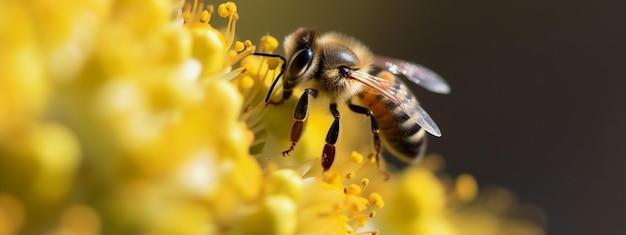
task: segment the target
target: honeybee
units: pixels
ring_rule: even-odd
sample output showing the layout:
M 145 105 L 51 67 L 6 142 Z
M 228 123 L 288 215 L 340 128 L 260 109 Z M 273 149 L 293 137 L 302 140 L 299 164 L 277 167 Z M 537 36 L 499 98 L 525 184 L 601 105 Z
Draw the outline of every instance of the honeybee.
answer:
M 340 124 L 340 114 L 337 108 L 337 102 L 345 102 L 351 111 L 367 116 L 370 120 L 373 143 L 373 151 L 378 169 L 386 176 L 388 176 L 380 167 L 381 139 L 388 151 L 402 160 L 413 161 L 423 155 L 426 144 L 426 132 L 438 137 L 442 135 L 438 127 L 428 114 L 422 109 L 417 100 L 402 80 L 395 76 L 401 76 L 433 92 L 445 94 L 450 92 L 448 84 L 438 75 L 425 67 L 397 59 L 374 55 L 367 47 L 354 38 L 333 32 L 320 35 L 312 28 L 300 28 L 285 38 L 284 42 L 285 56 L 281 74 L 274 81 L 265 98 L 267 104 L 279 105 L 292 96 L 295 87 L 302 84 L 307 84 L 295 107 L 293 116 L 294 120 L 291 130 L 291 145 L 282 155 L 288 155 L 295 147 L 302 134 L 309 110 L 309 103 L 319 95 L 327 95 L 330 99 L 329 109 L 335 119 L 329 129 L 322 155 L 322 166 L 325 172 L 330 169 L 335 157 L 335 144 L 339 136 Z M 270 98 L 275 86 L 282 77 L 283 92 L 281 100 L 273 102 Z M 360 99 L 362 106 L 353 103 L 353 99 Z

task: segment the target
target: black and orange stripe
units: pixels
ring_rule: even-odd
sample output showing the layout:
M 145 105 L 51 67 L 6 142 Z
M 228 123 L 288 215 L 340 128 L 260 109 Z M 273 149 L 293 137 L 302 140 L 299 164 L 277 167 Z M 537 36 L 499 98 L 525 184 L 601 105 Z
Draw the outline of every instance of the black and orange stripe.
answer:
M 364 105 L 372 111 L 378 123 L 381 135 L 387 149 L 390 152 L 400 159 L 409 162 L 413 162 L 424 154 L 426 143 L 426 139 L 425 130 L 419 126 L 415 120 L 410 117 L 407 113 L 411 113 L 411 110 L 405 110 L 395 103 L 388 99 L 383 95 L 364 91 L 359 95 Z M 404 107 L 417 107 L 419 104 L 415 96 L 411 93 L 403 82 L 390 73 L 382 72 L 378 76 L 391 82 L 393 89 L 398 91 L 396 95 L 400 100 L 410 103 Z

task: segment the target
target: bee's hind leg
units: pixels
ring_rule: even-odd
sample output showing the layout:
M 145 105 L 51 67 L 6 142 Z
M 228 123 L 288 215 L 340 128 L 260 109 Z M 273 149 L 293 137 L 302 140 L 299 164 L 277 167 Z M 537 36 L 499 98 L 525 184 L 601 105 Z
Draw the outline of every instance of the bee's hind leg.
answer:
M 335 156 L 335 146 L 334 146 L 337 141 L 339 133 L 340 114 L 337 108 L 337 103 L 330 103 L 330 111 L 334 118 L 334 120 L 327 134 L 326 138 L 326 142 L 323 150 L 322 157 L 322 166 L 325 171 L 329 170 L 334 160 Z
M 381 168 L 380 160 L 380 156 L 382 148 L 381 140 L 379 133 L 380 132 L 379 128 L 378 123 L 372 111 L 365 107 L 359 106 L 351 103 L 351 101 L 348 101 L 348 106 L 351 111 L 368 116 L 370 119 L 371 126 L 371 130 L 373 138 L 374 151 L 372 154 L 374 155 L 375 161 L 377 168 L 386 180 L 390 178 L 390 174 L 385 171 Z

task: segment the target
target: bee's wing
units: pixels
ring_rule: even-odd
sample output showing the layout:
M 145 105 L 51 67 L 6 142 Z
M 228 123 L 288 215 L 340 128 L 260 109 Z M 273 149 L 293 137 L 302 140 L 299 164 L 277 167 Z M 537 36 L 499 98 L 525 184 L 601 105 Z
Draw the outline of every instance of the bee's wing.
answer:
M 446 94 L 450 93 L 450 88 L 446 81 L 436 73 L 429 69 L 420 65 L 393 58 L 376 55 L 374 57 L 374 65 L 387 70 L 394 74 L 403 76 L 414 83 L 419 85 L 430 91 L 437 93 Z
M 410 103 L 404 102 L 398 98 L 399 94 L 407 93 L 407 91 L 401 89 L 395 88 L 391 82 L 379 77 L 360 71 L 352 71 L 350 77 L 356 81 L 366 86 L 375 92 L 382 95 L 398 106 L 421 127 L 429 133 L 437 137 L 441 136 L 441 132 L 436 124 L 424 109 L 422 109 L 419 105 L 412 107 Z
M 421 126 L 425 130 L 429 133 L 437 137 L 439 137 L 442 135 L 440 130 L 436 123 L 432 119 L 428 114 L 421 106 L 411 107 L 405 107 L 409 105 L 409 104 L 405 102 L 400 103 L 400 107 Z

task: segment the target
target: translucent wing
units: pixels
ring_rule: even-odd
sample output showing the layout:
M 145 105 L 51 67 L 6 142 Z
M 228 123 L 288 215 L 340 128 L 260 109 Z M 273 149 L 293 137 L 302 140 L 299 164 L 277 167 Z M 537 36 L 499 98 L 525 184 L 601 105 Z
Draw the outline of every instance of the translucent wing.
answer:
M 376 55 L 374 58 L 374 65 L 387 70 L 396 75 L 400 75 L 405 77 L 412 82 L 421 86 L 428 90 L 436 93 L 447 94 L 450 92 L 449 86 L 445 80 L 433 71 L 427 68 L 417 64 L 408 62 L 398 59 Z
M 405 107 L 409 103 L 401 103 L 401 108 L 411 117 L 425 130 L 429 133 L 437 137 L 439 137 L 442 135 L 440 130 L 436 123 L 432 119 L 428 114 L 421 106 L 411 107 Z
M 419 106 L 413 107 L 410 103 L 404 102 L 398 98 L 399 96 L 404 97 L 403 95 L 398 95 L 408 92 L 405 90 L 395 88 L 391 82 L 362 71 L 351 71 L 350 78 L 364 85 L 369 88 L 374 92 L 382 95 L 398 106 L 421 127 L 426 131 L 431 134 L 438 137 L 441 136 L 441 132 L 435 122 L 431 118 L 426 111 Z

